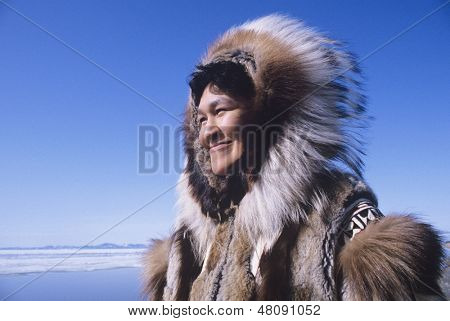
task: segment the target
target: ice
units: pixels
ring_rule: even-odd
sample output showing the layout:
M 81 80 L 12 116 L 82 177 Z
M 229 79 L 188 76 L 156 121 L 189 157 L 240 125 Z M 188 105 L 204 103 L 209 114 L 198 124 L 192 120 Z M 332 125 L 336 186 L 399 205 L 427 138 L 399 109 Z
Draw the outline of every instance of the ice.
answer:
M 140 267 L 144 249 L 86 249 L 80 250 L 72 249 L 52 249 L 0 250 L 0 275 L 12 274 L 35 273 L 40 273 L 48 271 L 90 271 L 104 269 L 108 269 L 130 267 Z

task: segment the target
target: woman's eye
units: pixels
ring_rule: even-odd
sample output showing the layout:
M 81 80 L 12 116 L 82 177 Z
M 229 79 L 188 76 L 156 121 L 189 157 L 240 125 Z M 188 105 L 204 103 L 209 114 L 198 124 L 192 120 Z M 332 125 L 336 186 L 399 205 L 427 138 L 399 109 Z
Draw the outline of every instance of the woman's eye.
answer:
M 217 116 L 218 115 L 226 111 L 226 109 L 224 109 L 220 108 L 222 109 L 217 109 L 216 112 Z
M 202 125 L 204 121 L 205 123 L 206 119 L 206 118 L 203 117 L 199 119 L 199 123 Z

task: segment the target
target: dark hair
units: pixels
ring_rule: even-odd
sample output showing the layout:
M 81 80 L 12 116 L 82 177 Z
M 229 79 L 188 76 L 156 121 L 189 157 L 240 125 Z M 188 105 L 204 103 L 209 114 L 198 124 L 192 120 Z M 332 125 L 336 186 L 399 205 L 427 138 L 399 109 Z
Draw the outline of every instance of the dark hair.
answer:
M 218 62 L 214 62 L 204 65 L 198 65 L 195 72 L 192 73 L 189 83 L 192 93 L 192 97 L 196 106 L 198 106 L 204 90 L 209 83 L 211 83 L 221 91 L 231 96 L 247 100 L 253 98 L 255 94 L 255 87 L 252 79 L 242 64 L 229 61 L 220 61 Z

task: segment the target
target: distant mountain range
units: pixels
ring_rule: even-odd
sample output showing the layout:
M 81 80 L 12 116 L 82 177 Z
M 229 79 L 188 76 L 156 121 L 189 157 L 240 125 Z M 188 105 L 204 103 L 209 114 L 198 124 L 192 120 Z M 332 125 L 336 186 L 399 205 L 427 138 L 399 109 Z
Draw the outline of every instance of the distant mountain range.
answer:
M 105 243 L 101 243 L 103 244 L 84 246 L 79 246 L 57 245 L 51 245 L 39 247 L 0 247 L 0 250 L 44 250 L 49 249 L 47 250 L 60 249 L 81 249 L 79 248 L 88 249 L 144 249 L 148 246 L 144 244 L 123 244 Z
M 149 245 L 141 244 L 125 244 L 105 243 L 101 243 L 103 244 L 84 246 L 83 249 L 146 249 Z M 0 247 L 0 250 L 42 250 L 49 249 L 47 250 L 58 249 L 79 249 L 83 246 L 56 245 L 47 245 L 49 246 L 33 247 Z M 444 247 L 450 249 L 450 241 L 446 241 L 448 242 L 444 242 Z

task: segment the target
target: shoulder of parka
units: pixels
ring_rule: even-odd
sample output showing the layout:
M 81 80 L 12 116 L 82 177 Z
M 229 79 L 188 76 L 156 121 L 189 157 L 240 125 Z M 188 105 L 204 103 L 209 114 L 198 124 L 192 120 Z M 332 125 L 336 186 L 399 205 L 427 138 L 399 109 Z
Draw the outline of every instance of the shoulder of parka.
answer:
M 342 275 L 342 299 L 347 300 L 446 300 L 440 287 L 439 282 L 442 273 L 444 256 L 442 243 L 438 233 L 429 225 L 420 221 L 412 215 L 390 215 L 370 224 L 343 247 L 338 256 L 338 265 Z
M 162 300 L 164 288 L 167 282 L 166 277 L 168 267 L 169 255 L 172 240 L 170 237 L 165 239 L 154 239 L 145 253 L 142 260 L 143 268 L 141 277 L 144 288 L 142 289 L 144 297 L 152 301 Z
M 328 234 L 334 234 L 333 250 L 337 268 L 334 272 L 336 276 L 336 298 L 344 300 L 446 300 L 439 283 L 443 270 L 445 257 L 441 238 L 438 232 L 430 225 L 423 222 L 412 214 L 399 214 L 391 213 L 371 222 L 360 232 L 348 241 L 344 241 L 343 233 L 353 212 L 347 210 L 358 200 L 367 200 L 378 208 L 378 200 L 369 186 L 362 180 L 356 178 L 352 175 L 347 175 L 347 179 L 334 201 L 335 209 L 331 209 L 331 217 L 328 224 L 326 237 L 331 238 Z

